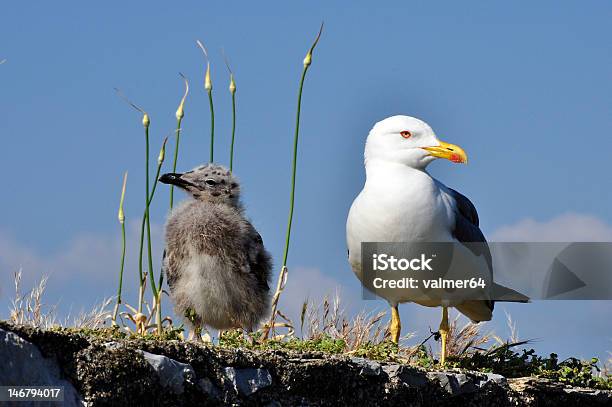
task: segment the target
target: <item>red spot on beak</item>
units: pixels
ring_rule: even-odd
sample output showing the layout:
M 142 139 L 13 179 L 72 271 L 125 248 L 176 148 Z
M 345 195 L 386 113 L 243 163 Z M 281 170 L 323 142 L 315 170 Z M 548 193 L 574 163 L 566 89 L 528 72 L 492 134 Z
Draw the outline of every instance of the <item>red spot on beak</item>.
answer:
M 458 154 L 454 153 L 450 155 L 450 161 L 454 162 L 455 163 L 460 163 L 462 162 L 462 158 Z

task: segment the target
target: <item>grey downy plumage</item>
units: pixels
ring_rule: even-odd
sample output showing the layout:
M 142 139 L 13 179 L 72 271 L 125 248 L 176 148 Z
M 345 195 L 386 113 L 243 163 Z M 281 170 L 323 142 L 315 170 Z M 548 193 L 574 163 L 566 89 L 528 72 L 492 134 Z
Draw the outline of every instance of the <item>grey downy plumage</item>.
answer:
M 176 173 L 164 174 L 158 181 L 168 184 L 172 184 L 186 191 L 191 197 L 178 205 L 170 213 L 165 227 L 166 253 L 164 268 L 177 316 L 191 315 L 184 321 L 197 331 L 204 325 L 217 329 L 243 328 L 252 331 L 267 313 L 270 302 L 268 282 L 272 265 L 270 256 L 264 247 L 261 237 L 246 217 L 240 199 L 240 188 L 238 180 L 223 166 L 208 164 L 182 174 Z

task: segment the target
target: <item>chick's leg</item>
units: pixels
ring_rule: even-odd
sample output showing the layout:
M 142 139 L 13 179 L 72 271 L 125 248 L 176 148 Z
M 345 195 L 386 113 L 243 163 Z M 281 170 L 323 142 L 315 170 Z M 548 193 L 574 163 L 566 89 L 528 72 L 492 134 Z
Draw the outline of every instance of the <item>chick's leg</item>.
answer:
M 202 323 L 201 319 L 192 308 L 188 308 L 185 312 L 185 316 L 190 322 L 193 329 L 191 329 L 188 339 L 189 341 L 202 342 Z

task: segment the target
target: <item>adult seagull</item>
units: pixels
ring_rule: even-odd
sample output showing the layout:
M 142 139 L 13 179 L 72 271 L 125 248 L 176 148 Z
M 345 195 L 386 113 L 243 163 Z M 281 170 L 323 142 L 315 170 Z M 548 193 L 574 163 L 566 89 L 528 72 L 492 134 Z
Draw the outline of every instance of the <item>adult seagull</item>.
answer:
M 350 264 L 357 277 L 362 281 L 361 242 L 480 242 L 480 245 L 459 246 L 465 250 L 464 255 L 474 257 L 474 267 L 492 277 L 491 255 L 482 232 L 479 228 L 479 219 L 475 208 L 468 198 L 432 177 L 426 170 L 427 165 L 440 157 L 456 163 L 467 163 L 467 154 L 459 146 L 440 141 L 427 123 L 414 117 L 397 115 L 383 120 L 375 124 L 367 138 L 364 156 L 365 160 L 366 180 L 364 187 L 353 203 L 348 216 L 346 230 Z M 475 322 L 491 320 L 494 304 L 492 300 L 462 300 L 450 301 L 436 298 L 415 302 L 427 306 L 442 306 L 442 319 L 439 330 L 442 341 L 441 364 L 445 361 L 448 330 L 448 307 L 452 306 Z M 397 343 L 400 336 L 401 326 L 397 303 L 412 301 L 413 298 L 402 297 L 400 290 L 376 292 L 387 300 L 392 308 L 392 317 L 390 327 L 391 339 Z M 527 299 L 519 294 L 513 298 L 522 301 Z M 507 292 L 516 293 L 509 289 L 502 288 Z

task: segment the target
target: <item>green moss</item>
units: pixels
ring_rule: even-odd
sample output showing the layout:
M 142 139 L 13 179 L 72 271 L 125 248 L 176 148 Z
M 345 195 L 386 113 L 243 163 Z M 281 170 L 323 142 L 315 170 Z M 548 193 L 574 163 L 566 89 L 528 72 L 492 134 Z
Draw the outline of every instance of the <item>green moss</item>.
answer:
M 598 358 L 593 358 L 589 361 L 583 361 L 576 358 L 569 358 L 562 362 L 558 362 L 557 355 L 553 353 L 550 358 L 544 359 L 544 366 L 540 367 L 539 376 L 545 377 L 555 381 L 573 386 L 590 387 L 605 389 L 612 389 L 612 376 L 609 375 L 605 377 L 594 375 L 594 372 L 599 372 L 598 364 Z
M 226 331 L 219 340 L 219 346 L 226 348 L 236 348 L 241 347 L 254 350 L 289 350 L 303 352 L 309 352 L 318 351 L 333 354 L 340 354 L 344 352 L 347 344 L 342 340 L 329 337 L 324 335 L 318 338 L 305 340 L 294 338 L 286 340 L 275 340 L 259 341 L 259 333 L 250 334 L 250 341 L 244 337 L 241 331 Z
M 399 361 L 399 348 L 397 344 L 390 341 L 384 341 L 380 343 L 373 343 L 367 342 L 362 345 L 352 353 L 356 356 L 363 357 L 374 360 L 383 361 L 392 361 L 394 362 Z
M 171 329 L 165 329 L 160 337 L 154 333 L 148 333 L 145 335 L 139 335 L 135 333 L 122 330 L 117 326 L 111 327 L 94 329 L 88 328 L 80 328 L 62 327 L 56 326 L 49 329 L 50 331 L 60 333 L 81 335 L 86 338 L 90 338 L 104 340 L 138 339 L 162 341 L 169 340 L 181 340 L 184 329 L 182 325 Z
M 250 340 L 246 339 L 240 331 L 228 331 L 223 334 L 219 341 L 219 346 L 227 348 L 237 348 L 242 347 L 254 350 L 288 350 L 300 352 L 323 352 L 331 354 L 343 354 L 348 353 L 346 342 L 341 339 L 335 339 L 327 335 L 322 335 L 313 339 L 305 339 L 291 338 L 287 340 L 268 340 L 263 342 L 259 341 L 258 334 L 251 334 Z M 357 349 L 350 351 L 351 355 L 382 361 L 399 361 L 399 350 L 398 345 L 389 341 L 378 343 L 366 342 Z
M 317 339 L 303 340 L 295 338 L 285 341 L 270 341 L 266 346 L 270 349 L 283 349 L 301 352 L 309 352 L 316 351 L 334 354 L 339 354 L 343 353 L 346 346 L 345 341 L 338 339 L 333 339 L 327 336 L 323 336 Z
M 541 377 L 572 386 L 587 387 L 603 389 L 612 389 L 612 375 L 598 376 L 599 369 L 597 365 L 599 359 L 593 358 L 588 361 L 581 360 L 572 357 L 560 362 L 557 354 L 552 353 L 547 357 L 538 356 L 533 349 L 523 349 L 519 352 L 512 350 L 512 344 L 506 344 L 486 352 L 477 352 L 459 357 L 449 356 L 448 361 L 448 366 L 485 372 L 497 373 L 509 378 L 532 376 Z
M 559 362 L 557 355 L 553 353 L 546 357 L 537 355 L 534 349 L 513 350 L 524 342 L 516 344 L 506 344 L 484 351 L 467 352 L 460 356 L 448 356 L 446 368 L 457 368 L 475 371 L 495 373 L 510 378 L 533 376 L 541 377 L 572 386 L 588 387 L 608 390 L 612 390 L 612 375 L 599 375 L 598 360 L 594 358 L 585 362 L 573 357 Z M 358 348 L 349 352 L 345 341 L 325 335 L 305 340 L 296 338 L 261 341 L 258 333 L 252 333 L 247 339 L 241 331 L 225 331 L 216 346 L 223 348 L 242 348 L 261 351 L 272 350 L 282 350 L 300 352 L 321 352 L 338 355 L 347 354 L 379 361 L 398 363 L 407 363 L 402 349 L 398 345 L 388 341 L 377 343 L 366 342 Z M 153 334 L 142 336 L 126 332 L 117 327 L 97 329 L 83 329 L 55 327 L 49 331 L 69 335 L 78 335 L 84 338 L 108 341 L 137 339 L 159 342 L 182 339 L 183 326 L 165 330 L 161 337 Z M 438 362 L 423 344 L 410 357 L 408 364 L 428 369 L 440 368 Z
M 572 357 L 560 363 L 555 353 L 547 357 L 538 356 L 534 349 L 514 351 L 512 347 L 521 344 L 505 344 L 489 350 L 467 353 L 460 356 L 449 356 L 445 368 L 455 368 L 499 374 L 509 378 L 535 376 L 547 378 L 567 385 L 605 389 L 612 389 L 612 376 L 597 376 L 597 358 L 585 362 Z M 346 343 L 342 340 L 323 335 L 315 339 L 303 340 L 295 338 L 281 341 L 269 340 L 262 343 L 258 341 L 257 335 L 253 334 L 249 342 L 240 331 L 228 331 L 220 338 L 219 346 L 227 348 L 246 348 L 254 350 L 288 350 L 302 352 L 323 352 L 333 354 L 347 354 Z M 388 362 L 406 362 L 398 345 L 389 341 L 379 343 L 367 342 L 349 353 L 353 356 L 365 357 L 369 359 Z M 410 356 L 410 364 L 429 369 L 440 368 L 438 363 L 422 344 L 417 351 Z
M 418 366 L 426 369 L 430 369 L 434 368 L 437 362 L 431 353 L 427 351 L 426 345 L 420 345 L 415 353 L 412 358 L 414 364 Z
M 147 340 L 155 340 L 159 341 L 174 340 L 183 340 L 182 335 L 184 331 L 183 325 L 170 329 L 164 329 L 162 332 L 161 337 L 155 333 L 148 333 L 145 335 L 140 336 L 138 335 L 132 335 L 135 337 Z
M 599 376 L 594 378 L 595 382 L 595 383 L 594 387 L 599 389 L 608 390 L 612 390 L 612 375 L 608 374 L 609 375 L 599 377 Z
M 533 349 L 527 350 L 523 349 L 520 353 L 511 349 L 512 344 L 505 344 L 501 346 L 484 352 L 475 352 L 458 356 L 449 356 L 447 359 L 447 366 L 485 372 L 492 372 L 500 374 L 506 377 L 518 377 L 533 376 L 539 371 L 539 367 L 544 365 L 544 359 L 536 355 Z
M 132 336 L 128 333 L 121 330 L 117 327 L 101 328 L 97 329 L 83 328 L 72 328 L 58 327 L 54 327 L 49 330 L 60 333 L 73 334 L 81 335 L 87 338 L 91 338 L 109 340 L 129 339 Z

